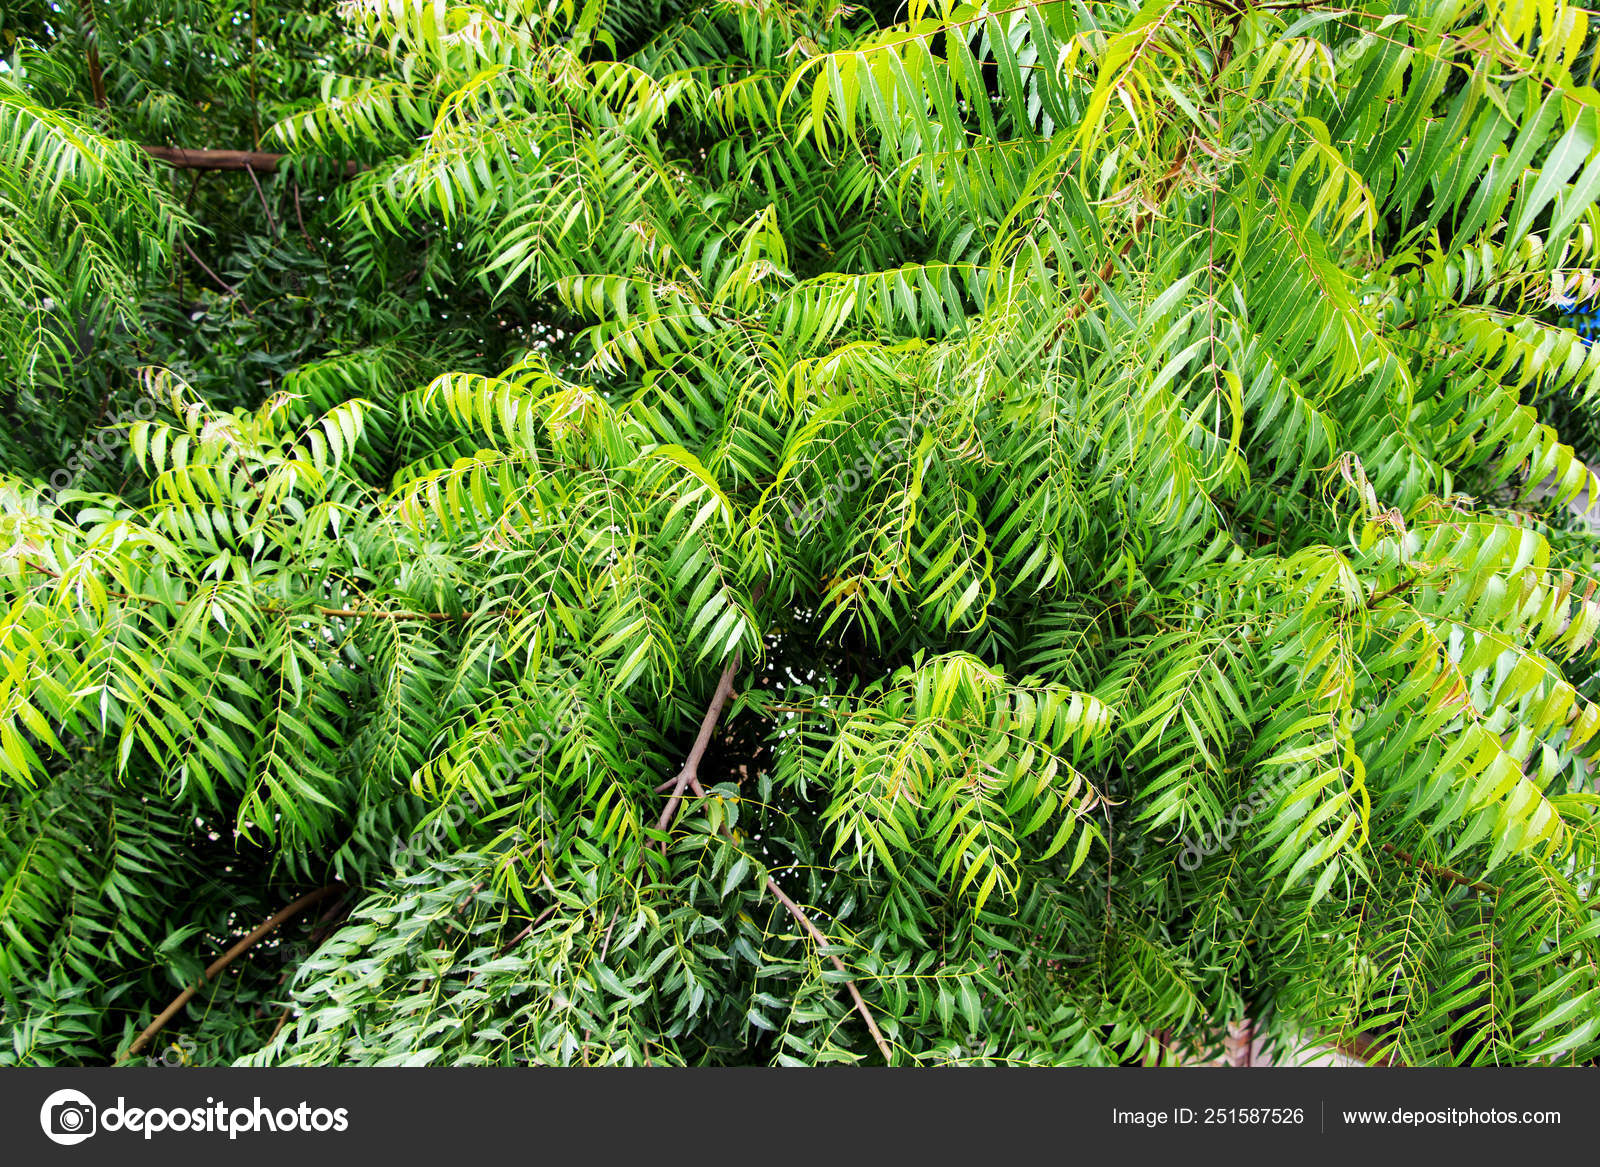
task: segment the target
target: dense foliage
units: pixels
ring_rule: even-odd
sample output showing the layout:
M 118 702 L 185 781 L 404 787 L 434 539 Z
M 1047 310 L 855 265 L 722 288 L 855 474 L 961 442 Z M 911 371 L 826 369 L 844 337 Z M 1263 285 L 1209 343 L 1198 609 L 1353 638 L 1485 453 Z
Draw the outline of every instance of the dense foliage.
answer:
M 1594 297 L 1600 117 L 1588 13 L 1565 2 L 1181 0 L 855 6 L 803 0 L 281 0 L 57 0 L 0 15 L 0 357 L 4 362 L 0 546 L 0 1063 L 101 1063 L 177 1041 L 185 1059 L 213 1063 L 1126 1063 L 1204 1055 L 1234 1021 L 1416 1064 L 1590 1062 L 1600 1055 L 1595 539 L 1567 505 L 1600 489 L 1583 461 L 1600 362 L 1563 312 Z M 238 171 L 201 170 L 141 147 L 286 152 Z M 201 980 L 206 964 L 291 902 L 282 926 Z M 135 1036 L 197 980 L 201 989 L 149 1045 Z

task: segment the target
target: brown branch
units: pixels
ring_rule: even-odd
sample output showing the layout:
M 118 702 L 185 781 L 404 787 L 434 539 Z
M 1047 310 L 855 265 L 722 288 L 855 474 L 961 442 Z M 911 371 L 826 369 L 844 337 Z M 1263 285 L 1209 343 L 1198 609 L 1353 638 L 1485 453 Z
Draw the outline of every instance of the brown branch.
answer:
M 1414 573 L 1392 587 L 1370 597 L 1365 606 L 1369 611 L 1385 600 L 1390 598 L 1412 587 L 1420 579 L 1420 573 Z
M 335 901 L 319 918 L 309 937 L 308 946 L 312 951 L 329 935 L 336 924 L 341 922 L 348 914 L 350 906 L 350 896 L 346 894 Z M 291 1016 L 294 1008 L 294 1003 L 292 998 L 281 1011 L 273 1030 L 266 1043 L 269 1047 L 274 1042 Z M 286 969 L 279 977 L 279 985 L 283 984 L 294 970 Z
M 270 233 L 274 236 L 278 235 L 278 227 L 272 212 L 265 197 L 264 192 L 254 170 L 247 167 L 245 171 L 254 187 L 261 205 L 265 213 L 269 227 Z
M 1388 843 L 1383 843 L 1378 846 L 1380 850 L 1393 856 L 1405 864 L 1435 876 L 1479 892 L 1498 897 L 1502 889 L 1487 883 L 1473 880 L 1469 877 L 1453 870 L 1416 859 L 1410 854 Z
M 351 906 L 349 893 L 336 900 L 318 920 L 312 931 L 308 941 L 308 948 L 313 951 L 349 913 Z M 291 1016 L 294 1008 L 292 997 L 282 1010 L 266 1045 L 271 1046 Z M 280 986 L 291 976 L 292 969 L 287 969 L 278 977 Z
M 499 955 L 503 955 L 528 936 L 542 923 L 554 913 L 558 905 L 553 903 L 548 906 L 524 928 L 502 947 Z
M 1045 347 L 1046 353 L 1059 341 L 1069 326 L 1084 315 L 1094 303 L 1102 286 L 1108 285 L 1119 261 L 1127 257 L 1140 237 L 1155 219 L 1155 210 L 1140 211 L 1133 219 L 1129 236 L 1115 253 L 1107 257 L 1096 274 L 1096 280 L 1085 284 L 1076 303 L 1071 306 Z M 1174 164 L 1160 182 L 1152 207 L 1157 206 L 1167 197 L 1181 172 L 1191 147 L 1192 136 L 1184 144 Z
M 1059 341 L 1069 326 L 1085 314 L 1093 304 L 1103 286 L 1108 284 L 1119 260 L 1126 258 L 1139 238 L 1155 219 L 1157 210 L 1169 196 L 1181 177 L 1193 147 L 1196 135 L 1189 133 L 1167 171 L 1159 180 L 1151 201 L 1133 219 L 1129 236 L 1115 253 L 1107 257 L 1097 273 L 1097 280 L 1085 285 L 1076 304 L 1071 307 L 1045 347 L 1046 353 Z M 1245 10 L 1241 8 L 1234 12 L 1229 31 L 1215 58 L 1210 76 L 1213 86 L 1232 60 L 1235 41 Z M 1169 100 L 1165 106 L 1165 114 L 1170 117 L 1175 105 Z
M 697 737 L 683 768 L 672 782 L 673 794 L 658 823 L 658 829 L 664 831 L 670 826 L 686 786 L 702 801 L 708 796 L 698 777 L 698 769 L 723 708 L 732 692 L 732 684 L 739 662 L 737 656 L 722 673 Z M 892 1064 L 893 1052 L 845 965 L 836 955 L 829 953 L 829 958 L 836 969 L 847 978 L 843 982 L 856 1010 L 866 1025 L 886 1064 Z M 810 936 L 821 946 L 828 946 L 828 938 L 812 923 L 798 904 L 781 889 L 769 874 L 765 879 L 765 886 Z M 729 842 L 735 842 L 732 833 L 724 823 L 719 833 Z M 760 588 L 753 593 L 759 598 Z
M 1145 1068 L 1159 1067 L 1170 1051 L 1169 1044 L 1171 1037 L 1171 1031 L 1165 1027 L 1155 1031 L 1149 1035 L 1154 1048 L 1147 1048 L 1140 1061 L 1141 1066 Z
M 86 28 L 87 49 L 86 58 L 91 89 L 96 106 L 103 110 L 108 108 L 108 100 L 104 81 L 102 65 L 98 51 L 98 28 L 93 9 L 93 0 L 80 0 L 79 6 L 82 12 Z
M 266 1045 L 271 1046 L 291 1015 L 293 1008 L 292 1002 L 283 1008 L 272 1033 L 268 1039 Z
M 696 739 L 680 771 L 672 782 L 672 793 L 658 820 L 656 830 L 664 832 L 668 830 L 679 808 L 685 788 L 692 782 L 697 782 L 698 768 L 708 747 L 717 722 L 732 691 L 733 680 L 740 663 L 737 654 L 722 673 L 703 719 Z
M 843 983 L 854 1004 L 856 1010 L 865 1023 L 886 1063 L 892 1063 L 892 1050 L 877 1025 L 867 1005 L 852 979 L 846 979 Z M 823 946 L 829 944 L 827 939 L 806 916 L 799 906 L 768 876 L 766 880 L 766 886 L 817 943 Z M 828 957 L 839 972 L 848 975 L 846 967 L 838 957 L 830 953 Z
M 224 291 L 237 299 L 248 315 L 254 316 L 253 311 L 237 288 L 229 284 L 200 258 L 189 245 L 186 241 L 180 240 L 180 245 L 186 254 Z
M 857 1013 L 861 1016 L 886 1063 L 892 1065 L 893 1051 L 875 1021 L 869 1008 L 842 961 L 835 954 L 829 953 L 829 959 L 837 970 L 847 977 L 843 982 Z M 809 935 L 822 947 L 829 943 L 828 939 L 808 918 L 798 904 L 781 889 L 769 874 L 765 879 L 765 886 L 779 901 Z M 688 778 L 689 787 L 696 796 L 702 799 L 707 798 L 707 792 L 692 771 Z M 725 823 L 719 832 L 730 842 L 736 842 Z
M 92 92 L 96 106 L 102 109 L 108 108 L 108 101 L 103 78 L 102 68 L 97 48 L 91 44 L 86 53 Z
M 208 982 L 212 980 L 237 958 L 284 922 L 306 908 L 343 889 L 345 885 L 336 882 L 304 895 L 280 910 L 239 941 L 207 968 L 197 983 L 185 989 L 134 1041 L 115 1061 L 121 1063 L 136 1055 L 199 991 Z
M 320 258 L 321 250 L 307 229 L 303 215 L 298 185 L 298 181 L 292 181 L 293 200 L 296 218 L 300 231 L 310 250 Z
M 248 171 L 266 173 L 274 172 L 283 160 L 292 156 L 281 153 L 143 145 L 142 149 L 152 157 L 179 169 L 219 171 Z M 345 160 L 341 162 L 345 177 L 352 177 L 365 168 L 355 160 Z

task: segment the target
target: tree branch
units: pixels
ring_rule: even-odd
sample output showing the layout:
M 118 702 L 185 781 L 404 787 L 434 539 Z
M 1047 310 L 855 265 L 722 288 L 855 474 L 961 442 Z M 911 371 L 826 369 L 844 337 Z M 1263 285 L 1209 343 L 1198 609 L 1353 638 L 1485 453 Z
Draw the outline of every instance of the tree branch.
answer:
M 1497 898 L 1501 889 L 1488 883 L 1472 880 L 1468 877 L 1451 869 L 1434 865 L 1418 859 L 1389 843 L 1383 843 L 1378 846 L 1380 850 L 1393 856 L 1403 863 L 1435 876 Z
M 281 153 L 142 145 L 142 149 L 152 157 L 179 169 L 222 171 L 238 171 L 243 170 L 261 173 L 273 173 L 283 160 L 292 156 Z M 341 164 L 346 177 L 351 177 L 366 168 L 355 160 L 344 160 Z
M 1158 182 L 1151 202 L 1134 217 L 1129 236 L 1115 253 L 1107 257 L 1097 273 L 1097 281 L 1084 285 L 1077 303 L 1071 307 L 1045 347 L 1047 352 L 1058 342 L 1068 327 L 1087 312 L 1098 296 L 1101 286 L 1108 284 L 1115 271 L 1117 261 L 1126 258 L 1141 235 L 1155 219 L 1157 209 L 1167 198 L 1180 178 L 1193 146 L 1194 136 L 1191 132 L 1185 139 L 1174 161 Z M 1214 60 L 1210 78 L 1213 87 L 1232 59 L 1235 40 L 1245 12 L 1242 8 L 1234 13 L 1230 29 Z M 1166 114 L 1170 115 L 1175 104 L 1169 100 L 1165 105 Z
M 543 911 L 501 948 L 499 955 L 503 955 L 531 934 L 535 929 L 555 912 L 558 905 L 553 903 L 546 907 Z
M 245 172 L 251 181 L 267 219 L 270 233 L 275 237 L 278 233 L 278 227 L 263 190 L 254 169 L 246 168 Z
M 658 822 L 658 830 L 667 830 L 676 814 L 686 787 L 703 801 L 708 795 L 698 776 L 698 769 L 722 711 L 732 691 L 733 680 L 740 664 L 736 656 L 721 674 L 694 744 L 679 774 L 657 789 L 662 791 L 670 782 L 672 794 Z M 843 983 L 856 1011 L 860 1015 L 886 1063 L 892 1064 L 893 1052 L 844 963 L 835 955 L 829 953 L 829 959 L 837 970 L 846 977 Z M 797 903 L 782 890 L 771 876 L 766 875 L 765 886 L 816 943 L 825 947 L 830 941 L 809 919 Z M 728 842 L 736 842 L 725 823 L 719 832 Z
M 852 979 L 848 979 L 848 969 L 837 956 L 829 953 L 829 959 L 838 971 L 847 975 L 844 985 L 854 1004 L 856 1010 L 865 1023 L 886 1063 L 892 1064 L 892 1049 L 879 1029 L 867 1005 Z M 794 900 L 784 893 L 769 875 L 765 882 L 767 888 L 820 946 L 827 946 L 827 937 L 817 929 Z
M 229 284 L 198 256 L 186 241 L 180 240 L 180 245 L 186 254 L 224 291 L 237 299 L 248 315 L 253 316 L 253 311 L 237 288 Z
M 722 673 L 701 724 L 699 732 L 682 768 L 673 781 L 672 793 L 658 820 L 657 830 L 664 832 L 668 830 L 678 810 L 685 788 L 692 782 L 696 782 L 699 764 L 703 758 L 720 715 L 732 691 L 733 680 L 740 663 L 737 654 Z
M 1413 573 L 1413 574 L 1391 587 L 1370 597 L 1365 606 L 1369 611 L 1386 600 L 1408 589 L 1418 582 L 1421 573 Z
M 886 1063 L 892 1065 L 893 1051 L 877 1024 L 853 979 L 849 978 L 849 970 L 836 955 L 829 953 L 828 957 L 836 969 L 846 977 L 843 983 L 857 1013 L 861 1016 Z M 781 889 L 769 874 L 765 879 L 765 886 L 812 938 L 823 947 L 829 943 L 828 939 L 808 918 L 798 904 Z M 708 793 L 692 771 L 686 776 L 689 787 L 698 798 L 705 799 Z M 731 832 L 724 823 L 720 833 L 728 842 L 735 842 Z
M 237 958 L 284 922 L 306 908 L 343 889 L 344 884 L 336 882 L 304 895 L 279 911 L 238 942 L 207 968 L 197 983 L 185 989 L 134 1041 L 115 1061 L 119 1064 L 136 1055 L 198 992 L 207 983 L 212 980 Z
M 85 23 L 87 44 L 86 59 L 91 90 L 96 106 L 103 110 L 108 109 L 108 100 L 104 81 L 102 64 L 98 52 L 98 28 L 94 13 L 92 0 L 80 0 L 79 4 Z

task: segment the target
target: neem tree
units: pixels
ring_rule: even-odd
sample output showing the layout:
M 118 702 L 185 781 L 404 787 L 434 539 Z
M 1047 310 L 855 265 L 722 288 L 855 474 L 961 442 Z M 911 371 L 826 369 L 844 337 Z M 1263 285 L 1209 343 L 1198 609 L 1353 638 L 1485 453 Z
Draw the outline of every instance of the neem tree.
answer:
M 1600 1051 L 1600 900 L 1596 899 L 1595 541 L 1565 505 L 1596 481 L 1538 410 L 1554 390 L 1579 417 L 1600 389 L 1600 359 L 1556 319 L 1591 290 L 1600 172 L 1588 15 L 1569 4 L 1076 3 L 880 8 L 825 4 L 348 0 L 336 25 L 312 4 L 83 3 L 9 26 L 14 62 L 0 82 L 7 388 L 0 854 L 4 1060 L 103 1062 L 183 1036 L 194 1059 L 287 1063 L 1131 1062 L 1205 1051 L 1237 1020 L 1410 1063 L 1590 1062 Z M 94 440 L 71 482 L 49 477 Z

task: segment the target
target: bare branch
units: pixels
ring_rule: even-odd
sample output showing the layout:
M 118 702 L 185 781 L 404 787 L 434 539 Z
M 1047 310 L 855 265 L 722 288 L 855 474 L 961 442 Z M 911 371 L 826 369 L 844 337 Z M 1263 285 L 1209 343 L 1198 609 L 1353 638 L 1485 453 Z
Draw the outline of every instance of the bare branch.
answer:
M 739 666 L 737 654 L 721 674 L 696 739 L 681 770 L 673 782 L 672 793 L 657 823 L 657 831 L 667 831 L 676 814 L 686 787 L 696 780 L 697 772 L 723 708 L 732 691 L 733 678 Z
M 115 1062 L 121 1063 L 138 1054 L 145 1046 L 198 992 L 207 983 L 212 980 L 237 958 L 284 922 L 305 909 L 342 890 L 345 885 L 335 882 L 302 896 L 276 913 L 239 941 L 206 969 L 197 983 L 187 988 L 142 1032 Z
M 105 87 L 102 64 L 98 51 L 99 30 L 94 14 L 92 0 L 80 0 L 79 6 L 82 11 L 85 25 L 85 33 L 88 43 L 86 59 L 91 90 L 96 106 L 103 110 L 108 108 L 107 92 Z
M 282 161 L 290 155 L 270 152 L 192 148 L 144 145 L 142 149 L 152 157 L 180 169 L 227 171 L 243 170 L 266 173 L 274 172 Z M 345 177 L 353 176 L 365 168 L 358 161 L 346 160 L 341 163 Z
M 1383 843 L 1378 846 L 1380 850 L 1393 856 L 1403 863 L 1435 876 L 1479 892 L 1492 896 L 1498 896 L 1501 889 L 1485 882 L 1475 881 L 1452 869 L 1438 866 L 1417 859 L 1407 852 L 1399 849 L 1389 843 Z
M 237 288 L 229 284 L 198 256 L 186 241 L 180 240 L 180 245 L 186 254 L 224 291 L 237 299 L 246 312 L 253 317 L 254 313 Z

